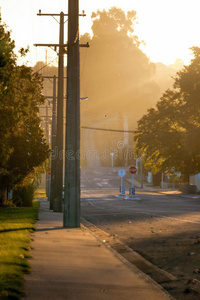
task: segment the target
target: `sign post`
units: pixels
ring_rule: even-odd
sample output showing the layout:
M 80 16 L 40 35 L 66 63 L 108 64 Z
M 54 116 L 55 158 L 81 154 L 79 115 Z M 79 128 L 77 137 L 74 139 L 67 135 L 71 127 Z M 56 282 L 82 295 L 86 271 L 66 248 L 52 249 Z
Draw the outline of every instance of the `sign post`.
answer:
M 110 153 L 111 157 L 112 167 L 113 169 L 113 161 L 114 153 L 112 152 Z
M 118 171 L 118 174 L 121 178 L 121 182 L 120 191 L 121 195 L 119 196 L 124 196 L 125 194 L 125 188 L 123 186 L 123 178 L 125 175 L 125 171 L 122 169 Z
M 129 195 L 131 198 L 135 196 L 134 180 L 134 175 L 137 171 L 137 168 L 135 166 L 131 166 L 129 169 L 129 171 L 132 175 L 132 186 L 129 190 Z

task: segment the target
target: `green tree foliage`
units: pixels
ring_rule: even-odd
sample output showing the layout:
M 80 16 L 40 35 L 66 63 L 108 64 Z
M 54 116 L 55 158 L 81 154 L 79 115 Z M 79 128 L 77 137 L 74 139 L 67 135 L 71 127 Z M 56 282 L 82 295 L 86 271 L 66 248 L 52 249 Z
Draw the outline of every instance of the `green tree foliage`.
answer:
M 13 71 L 15 67 L 15 58 L 13 53 L 14 45 L 14 41 L 11 41 L 9 32 L 6 32 L 4 26 L 0 24 L 0 117 L 0 154 L 1 152 L 0 161 L 0 173 L 4 163 L 8 160 L 11 149 L 9 149 L 9 143 L 8 141 L 10 136 L 10 132 L 9 128 L 12 121 L 9 117 L 9 113 L 7 113 L 9 109 L 7 103 L 7 98 L 9 97 L 11 84 L 11 78 Z
M 143 156 L 147 168 L 155 173 L 159 171 L 168 171 L 172 170 L 181 172 L 183 180 L 188 182 L 189 178 L 189 174 L 200 172 L 200 146 L 199 142 L 200 136 L 200 48 L 196 47 L 193 47 L 194 58 L 189 66 L 185 66 L 182 70 L 177 73 L 174 79 L 174 85 L 172 89 L 165 92 L 157 104 L 155 109 L 149 109 L 147 114 L 142 117 L 138 122 L 138 132 L 135 137 L 137 144 L 138 155 Z
M 22 181 L 29 173 L 33 171 L 34 167 L 39 166 L 48 156 L 49 148 L 44 138 L 43 132 L 40 126 L 40 120 L 38 116 L 39 110 L 38 106 L 44 102 L 44 98 L 41 93 L 42 89 L 42 80 L 38 73 L 33 73 L 32 69 L 23 65 L 18 67 L 16 64 L 16 59 L 13 53 L 14 43 L 10 38 L 10 33 L 5 30 L 5 25 L 0 25 L 0 154 L 0 187 L 1 191 L 0 196 L 0 206 L 5 200 L 5 193 L 7 188 L 11 188 L 16 184 Z

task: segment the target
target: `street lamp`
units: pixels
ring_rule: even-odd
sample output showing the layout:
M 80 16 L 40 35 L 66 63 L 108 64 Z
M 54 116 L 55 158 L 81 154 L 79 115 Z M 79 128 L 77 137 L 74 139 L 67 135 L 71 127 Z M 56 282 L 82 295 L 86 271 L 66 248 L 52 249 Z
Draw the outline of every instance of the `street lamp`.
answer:
M 114 152 L 110 153 L 111 157 L 112 167 L 113 169 L 113 159 L 114 153 L 112 153 Z

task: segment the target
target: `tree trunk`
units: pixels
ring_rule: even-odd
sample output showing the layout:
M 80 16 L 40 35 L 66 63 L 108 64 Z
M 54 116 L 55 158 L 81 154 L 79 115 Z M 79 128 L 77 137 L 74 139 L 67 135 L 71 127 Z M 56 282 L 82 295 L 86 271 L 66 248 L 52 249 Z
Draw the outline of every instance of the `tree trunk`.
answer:
M 6 206 L 5 205 L 7 202 L 7 185 L 2 182 L 0 182 L 0 207 Z

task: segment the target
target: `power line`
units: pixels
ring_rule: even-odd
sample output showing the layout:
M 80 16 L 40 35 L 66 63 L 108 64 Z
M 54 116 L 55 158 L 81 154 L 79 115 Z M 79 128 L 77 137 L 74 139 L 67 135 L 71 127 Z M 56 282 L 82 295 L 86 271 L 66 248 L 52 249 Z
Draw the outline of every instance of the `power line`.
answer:
M 41 68 L 38 70 L 34 72 L 34 74 L 40 71 L 46 67 L 50 64 L 57 59 L 57 57 L 51 61 L 47 64 L 46 64 Z
M 93 127 L 81 126 L 81 128 L 85 129 L 94 130 L 105 131 L 120 132 L 135 133 L 139 132 L 137 131 L 131 131 L 121 130 L 111 129 L 97 128 Z

